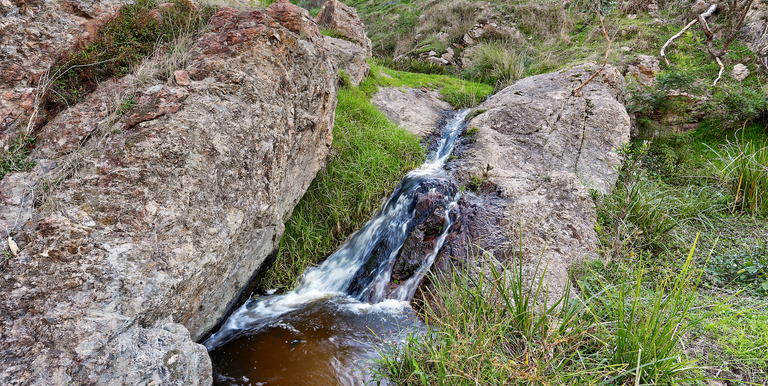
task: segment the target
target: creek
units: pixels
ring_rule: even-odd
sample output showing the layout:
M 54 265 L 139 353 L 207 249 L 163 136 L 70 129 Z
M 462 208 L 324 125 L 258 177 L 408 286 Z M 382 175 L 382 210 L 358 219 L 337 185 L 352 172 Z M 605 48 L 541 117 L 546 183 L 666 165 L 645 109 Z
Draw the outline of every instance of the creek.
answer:
M 370 361 L 378 355 L 384 342 L 401 342 L 408 334 L 424 331 L 425 327 L 408 304 L 434 261 L 456 216 L 459 189 L 442 168 L 452 152 L 469 110 L 455 112 L 444 126 L 440 139 L 425 163 L 405 176 L 374 218 L 350 237 L 349 241 L 317 267 L 309 268 L 303 275 L 296 289 L 285 294 L 254 296 L 232 313 L 219 330 L 204 342 L 210 354 L 213 365 L 215 385 L 363 385 L 369 377 Z M 413 231 L 428 233 L 431 228 L 435 237 L 427 237 L 428 242 L 419 244 L 424 251 L 417 259 L 402 252 Z

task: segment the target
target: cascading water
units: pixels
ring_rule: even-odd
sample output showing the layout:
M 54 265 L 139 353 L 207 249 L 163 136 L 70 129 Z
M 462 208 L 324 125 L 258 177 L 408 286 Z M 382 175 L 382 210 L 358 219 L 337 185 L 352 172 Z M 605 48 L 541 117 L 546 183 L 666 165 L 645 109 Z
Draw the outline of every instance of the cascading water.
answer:
M 462 110 L 448 121 L 436 149 L 421 167 L 411 172 L 403 179 L 376 216 L 321 265 L 307 270 L 294 291 L 280 295 L 254 297 L 234 312 L 218 331 L 205 342 L 214 364 L 215 383 L 229 385 L 353 385 L 363 383 L 366 375 L 358 362 L 376 353 L 371 339 L 399 340 L 410 330 L 423 328 L 408 303 L 434 261 L 452 224 L 451 210 L 455 210 L 459 194 L 456 186 L 443 171 L 443 166 L 452 152 L 468 110 Z M 424 221 L 423 215 L 417 219 L 417 199 L 434 196 L 443 198 L 427 200 L 428 204 L 418 203 L 428 211 L 440 214 L 439 235 L 434 238 L 432 251 L 410 271 L 400 280 L 393 279 L 393 266 L 414 266 L 413 262 L 397 262 L 398 254 L 419 220 Z

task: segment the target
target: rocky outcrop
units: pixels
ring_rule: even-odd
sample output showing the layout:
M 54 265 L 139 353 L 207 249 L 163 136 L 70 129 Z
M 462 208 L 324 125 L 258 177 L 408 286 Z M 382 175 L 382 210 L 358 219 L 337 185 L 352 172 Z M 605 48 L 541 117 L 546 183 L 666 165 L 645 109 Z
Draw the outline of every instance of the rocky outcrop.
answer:
M 459 159 L 449 163 L 450 170 L 465 185 L 476 191 L 477 195 L 466 195 L 459 201 L 461 213 L 446 241 L 446 247 L 441 251 L 437 267 L 445 266 L 452 256 L 473 265 L 483 265 L 484 254 L 471 252 L 479 249 L 491 252 L 501 262 L 522 260 L 528 277 L 532 278 L 539 260 L 543 264 L 537 274 L 545 273 L 551 301 L 563 292 L 568 280 L 568 267 L 588 256 L 596 256 L 595 209 L 589 190 L 608 193 L 617 179 L 617 168 L 621 160 L 615 151 L 629 139 L 630 121 L 623 104 L 624 79 L 615 67 L 608 66 L 583 89 L 583 96 L 573 96 L 571 92 L 599 68 L 589 64 L 569 70 L 526 78 L 506 88 L 478 107 L 479 114 L 469 122 L 468 129 L 473 131 L 470 145 L 458 153 Z
M 320 26 L 332 30 L 346 39 L 360 44 L 364 49 L 367 57 L 372 57 L 372 44 L 365 32 L 365 27 L 354 8 L 346 5 L 336 0 L 329 0 L 323 6 L 321 11 L 314 20 Z
M 120 6 L 132 2 L 125 0 L 93 0 L 79 1 L 57 0 L 1 0 L 0 5 L 0 147 L 5 147 L 21 128 L 26 128 L 33 115 L 38 87 L 47 70 L 58 58 L 62 53 L 71 49 L 81 40 L 87 40 L 104 21 L 113 14 Z M 38 126 L 46 121 L 45 112 L 39 111 L 34 120 L 33 126 Z
M 364 25 L 358 16 L 356 10 L 336 0 L 329 0 L 323 6 L 321 11 L 314 20 L 318 25 L 331 31 L 336 37 L 326 37 L 325 43 L 332 56 L 332 60 L 337 70 L 343 71 L 347 74 L 352 85 L 357 86 L 369 74 L 370 66 L 367 61 L 372 55 L 372 43 L 366 34 Z
M 39 165 L 33 172 L 7 175 L 0 186 L 5 224 L 21 213 L 10 233 L 22 251 L 0 265 L 0 380 L 1 384 L 200 385 L 211 383 L 210 361 L 203 346 L 195 343 L 214 328 L 280 240 L 284 222 L 324 162 L 330 147 L 336 97 L 336 77 L 322 39 L 303 14 L 290 14 L 292 8 L 279 5 L 264 13 L 223 8 L 211 21 L 212 29 L 194 44 L 187 67 L 176 72 L 177 85 L 160 84 L 143 87 L 131 95 L 137 104 L 121 115 L 103 111 L 100 96 L 108 88 L 119 88 L 127 79 L 109 82 L 60 120 L 54 120 L 39 131 L 40 144 L 33 154 Z M 33 191 L 39 206 L 31 206 Z
M 343 71 L 349 76 L 349 80 L 353 86 L 359 86 L 360 82 L 369 74 L 370 66 L 367 61 L 367 55 L 364 47 L 356 43 L 346 40 L 329 37 L 325 37 L 324 41 L 331 54 L 332 60 L 337 69 Z
M 750 10 L 747 14 L 741 30 L 741 35 L 749 48 L 758 56 L 763 65 L 768 65 L 768 5 L 760 1 L 754 1 Z
M 629 65 L 627 73 L 630 75 L 634 76 L 641 85 L 648 87 L 652 87 L 655 83 L 657 74 L 661 72 L 659 59 L 655 56 L 643 55 L 639 55 L 637 65 Z
M 432 135 L 438 127 L 441 119 L 446 111 L 451 111 L 451 105 L 440 99 L 440 92 L 423 89 L 401 88 L 380 88 L 370 101 L 381 110 L 389 120 L 405 128 L 410 132 L 422 138 Z

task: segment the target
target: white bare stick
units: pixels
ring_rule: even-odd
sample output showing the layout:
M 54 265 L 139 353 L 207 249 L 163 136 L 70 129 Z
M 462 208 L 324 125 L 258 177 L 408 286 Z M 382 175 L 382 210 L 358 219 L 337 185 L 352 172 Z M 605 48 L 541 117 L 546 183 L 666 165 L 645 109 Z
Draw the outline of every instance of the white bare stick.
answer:
M 720 68 L 718 75 L 718 76 L 715 81 L 714 80 L 713 86 L 715 86 L 722 76 L 725 68 L 723 63 L 720 59 L 719 57 L 715 57 L 716 60 Z
M 666 48 L 676 39 L 680 37 L 684 33 L 692 26 L 699 21 L 699 18 L 704 19 L 710 16 L 714 13 L 717 8 L 717 4 L 713 4 L 706 12 L 701 14 L 700 16 L 689 23 L 679 32 L 673 36 L 665 43 L 661 49 L 660 54 L 663 59 L 667 65 L 670 65 L 665 53 Z

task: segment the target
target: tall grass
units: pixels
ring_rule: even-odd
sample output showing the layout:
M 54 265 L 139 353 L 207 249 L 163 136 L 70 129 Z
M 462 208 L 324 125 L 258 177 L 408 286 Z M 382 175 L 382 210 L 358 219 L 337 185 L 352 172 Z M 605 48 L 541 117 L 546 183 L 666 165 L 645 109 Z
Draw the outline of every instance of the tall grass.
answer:
M 712 149 L 721 164 L 718 170 L 728 189 L 733 195 L 734 199 L 732 209 L 751 213 L 762 214 L 768 212 L 768 146 L 764 143 L 757 143 L 753 141 L 738 141 L 726 144 L 719 151 Z
M 706 316 L 701 314 L 694 317 L 689 314 L 696 297 L 695 289 L 699 274 L 692 267 L 695 243 L 690 251 L 678 275 L 671 279 L 666 279 L 656 285 L 649 299 L 645 299 L 646 291 L 643 287 L 643 269 L 638 267 L 635 283 L 622 283 L 612 288 L 606 286 L 597 299 L 602 306 L 597 308 L 599 312 L 606 312 L 602 319 L 606 325 L 613 325 L 606 331 L 613 343 L 610 351 L 610 363 L 624 368 L 615 379 L 634 380 L 634 384 L 667 384 L 688 381 L 693 374 L 689 372 L 695 367 L 692 361 L 685 358 L 681 351 L 681 337 L 693 329 Z
M 497 90 L 504 88 L 522 77 L 525 70 L 525 55 L 518 52 L 508 43 L 495 41 L 483 43 L 479 46 L 475 61 L 475 69 L 480 81 L 494 85 Z
M 374 79 L 369 78 L 363 81 L 360 88 L 345 86 L 339 90 L 333 134 L 331 157 L 326 169 L 319 173 L 287 222 L 285 230 L 274 265 L 259 284 L 266 288 L 291 287 L 308 266 L 318 263 L 337 249 L 347 236 L 358 229 L 371 218 L 382 202 L 402 176 L 422 161 L 424 155 L 418 138 L 390 122 L 370 101 L 370 94 L 375 88 Z
M 480 273 L 465 267 L 441 278 L 434 278 L 435 286 L 432 302 L 426 302 L 421 315 L 429 326 L 429 332 L 422 335 L 413 334 L 403 342 L 393 343 L 384 349 L 374 371 L 378 377 L 396 385 L 492 385 L 677 384 L 699 379 L 696 365 L 684 357 L 680 340 L 703 316 L 691 316 L 697 274 L 692 265 L 693 248 L 679 275 L 649 290 L 640 271 L 635 280 L 615 285 L 597 277 L 598 285 L 584 286 L 583 300 L 568 291 L 550 307 L 545 307 L 546 295 L 544 282 L 525 277 L 518 262 L 498 270 L 492 263 Z

